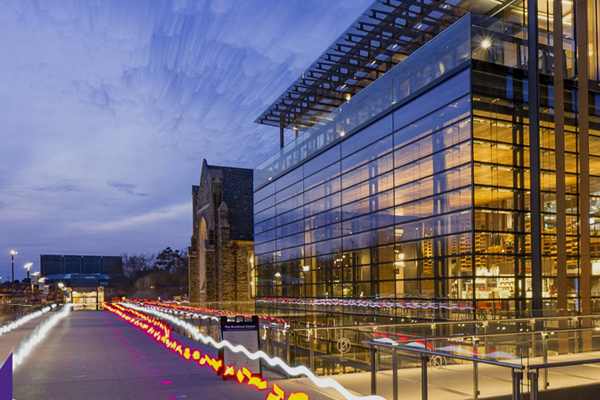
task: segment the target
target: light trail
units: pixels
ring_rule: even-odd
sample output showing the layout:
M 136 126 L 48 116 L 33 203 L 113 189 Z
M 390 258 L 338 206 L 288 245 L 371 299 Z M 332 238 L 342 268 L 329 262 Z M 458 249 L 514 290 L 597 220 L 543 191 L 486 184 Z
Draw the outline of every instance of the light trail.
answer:
M 262 351 L 251 352 L 243 346 L 239 345 L 234 345 L 226 340 L 218 342 L 211 338 L 205 336 L 199 332 L 198 328 L 184 321 L 182 321 L 164 312 L 133 305 L 129 303 L 119 303 L 121 306 L 141 312 L 147 313 L 169 321 L 169 322 L 182 328 L 189 332 L 196 340 L 200 340 L 205 344 L 209 344 L 219 349 L 226 347 L 230 350 L 236 353 L 242 353 L 247 357 L 253 360 L 261 359 L 268 363 L 272 367 L 278 366 L 290 376 L 297 377 L 303 375 L 307 377 L 319 388 L 330 388 L 335 390 L 348 400 L 385 400 L 383 397 L 375 395 L 365 396 L 358 396 L 351 393 L 339 383 L 331 378 L 318 378 L 307 368 L 303 366 L 295 367 L 290 367 L 278 357 L 272 358 Z
M 372 308 L 395 308 L 415 310 L 421 309 L 426 310 L 446 309 L 449 310 L 474 310 L 473 306 L 465 302 L 460 302 L 457 304 L 434 302 L 411 302 L 399 301 L 377 300 L 353 300 L 333 298 L 323 299 L 313 299 L 309 300 L 294 298 L 264 298 L 255 300 L 258 303 L 271 303 L 316 306 L 344 306 Z
M 23 342 L 21 344 L 13 356 L 13 371 L 16 371 L 17 367 L 22 363 L 35 347 L 45 339 L 49 332 L 54 326 L 68 315 L 73 305 L 74 304 L 65 304 L 59 312 L 37 326 L 32 334 Z
M 33 319 L 42 315 L 48 312 L 52 309 L 56 307 L 56 304 L 52 304 L 52 306 L 48 306 L 41 309 L 35 312 L 29 314 L 19 319 L 8 324 L 4 325 L 0 328 L 0 336 L 9 332 L 28 322 Z

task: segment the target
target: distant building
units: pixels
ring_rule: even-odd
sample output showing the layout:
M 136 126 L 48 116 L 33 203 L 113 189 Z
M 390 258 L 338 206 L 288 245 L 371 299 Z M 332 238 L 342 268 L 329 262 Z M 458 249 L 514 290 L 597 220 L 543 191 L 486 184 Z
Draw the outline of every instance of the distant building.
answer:
M 111 271 L 118 271 L 122 270 L 122 258 L 119 256 L 94 256 L 72 255 L 40 255 L 40 266 L 41 276 L 47 277 L 51 275 L 74 274 L 101 274 L 110 275 L 115 273 Z
M 104 300 L 104 286 L 107 285 L 110 277 L 122 271 L 122 258 L 118 256 L 94 256 L 72 255 L 40 255 L 40 269 L 44 284 L 49 287 L 60 283 L 64 285 L 64 290 L 68 302 L 77 304 L 76 309 L 98 309 Z
M 204 159 L 199 186 L 192 186 L 193 206 L 193 235 L 188 253 L 189 261 L 189 297 L 191 302 L 250 300 L 253 296 L 253 171 L 249 169 L 211 166 Z

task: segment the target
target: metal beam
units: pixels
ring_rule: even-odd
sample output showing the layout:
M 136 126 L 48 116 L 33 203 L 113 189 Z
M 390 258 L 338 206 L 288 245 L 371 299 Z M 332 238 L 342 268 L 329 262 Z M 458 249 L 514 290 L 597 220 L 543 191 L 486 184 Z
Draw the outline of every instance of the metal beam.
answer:
M 528 89 L 529 97 L 528 101 L 530 166 L 530 206 L 531 216 L 530 220 L 531 226 L 531 263 L 532 285 L 532 306 L 533 316 L 541 316 L 542 302 L 541 257 L 541 213 L 540 162 L 539 97 L 538 44 L 538 13 L 537 0 L 527 0 L 528 12 L 527 25 L 528 39 Z

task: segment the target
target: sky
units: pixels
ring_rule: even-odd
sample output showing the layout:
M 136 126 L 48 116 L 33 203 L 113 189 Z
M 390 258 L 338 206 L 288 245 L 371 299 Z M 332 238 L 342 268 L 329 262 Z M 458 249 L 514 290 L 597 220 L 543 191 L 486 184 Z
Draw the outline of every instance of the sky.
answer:
M 371 4 L 373 0 L 198 0 L 194 1 L 72 0 L 30 1 L 0 0 L 0 275 L 3 283 L 11 272 L 10 250 L 15 248 L 15 280 L 25 278 L 24 263 L 33 262 L 32 272 L 39 270 L 40 254 L 105 255 L 156 253 L 167 247 L 187 249 L 192 232 L 191 186 L 198 184 L 203 158 L 211 165 L 254 168 L 279 148 L 279 129 L 253 122 Z

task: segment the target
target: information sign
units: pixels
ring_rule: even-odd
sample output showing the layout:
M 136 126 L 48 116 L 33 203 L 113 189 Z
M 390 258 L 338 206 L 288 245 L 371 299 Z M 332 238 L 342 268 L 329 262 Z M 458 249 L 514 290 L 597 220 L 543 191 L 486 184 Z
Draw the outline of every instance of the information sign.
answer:
M 241 316 L 233 317 L 222 316 L 220 322 L 222 340 L 228 340 L 232 345 L 243 345 L 249 352 L 253 353 L 259 350 L 259 333 L 258 316 L 253 316 L 249 318 Z M 224 351 L 221 354 L 224 366 L 232 366 L 237 370 L 246 367 L 253 375 L 262 376 L 259 360 L 252 360 L 248 358 L 242 353 L 236 353 L 224 347 Z

